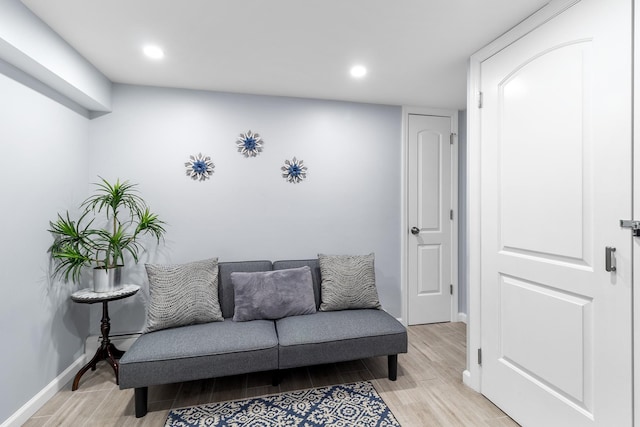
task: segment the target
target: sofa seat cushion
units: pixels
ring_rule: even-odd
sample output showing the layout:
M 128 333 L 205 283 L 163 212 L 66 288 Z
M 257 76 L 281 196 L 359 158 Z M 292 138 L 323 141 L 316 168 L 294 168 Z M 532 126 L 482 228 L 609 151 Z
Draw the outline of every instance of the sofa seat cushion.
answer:
M 279 344 L 279 365 L 281 369 L 310 365 L 343 361 L 407 352 L 407 335 L 406 328 L 392 316 L 382 310 L 372 309 L 361 309 L 325 312 L 318 312 L 314 314 L 284 318 L 276 321 Z
M 239 323 L 228 321 L 192 325 L 157 331 L 141 335 L 120 360 L 119 375 L 121 389 L 223 376 L 274 369 L 278 369 L 278 339 L 273 321 L 259 320 Z

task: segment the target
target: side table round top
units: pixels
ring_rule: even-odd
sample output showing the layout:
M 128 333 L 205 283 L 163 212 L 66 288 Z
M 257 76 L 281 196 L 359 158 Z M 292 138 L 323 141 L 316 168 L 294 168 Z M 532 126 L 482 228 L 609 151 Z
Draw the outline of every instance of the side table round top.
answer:
M 71 299 L 76 302 L 81 303 L 93 303 L 116 300 L 128 297 L 133 295 L 139 291 L 140 287 L 139 285 L 129 284 L 125 284 L 120 287 L 112 291 L 104 292 L 95 292 L 89 288 L 82 289 L 71 294 Z

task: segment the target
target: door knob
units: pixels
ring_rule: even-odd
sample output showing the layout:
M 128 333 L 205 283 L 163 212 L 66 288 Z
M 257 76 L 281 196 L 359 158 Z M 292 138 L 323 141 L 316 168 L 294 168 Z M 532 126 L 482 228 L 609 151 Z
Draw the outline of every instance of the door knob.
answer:
M 420 232 L 419 228 L 414 226 L 415 227 L 412 227 L 410 231 L 411 231 L 412 234 L 416 235 L 420 233 Z

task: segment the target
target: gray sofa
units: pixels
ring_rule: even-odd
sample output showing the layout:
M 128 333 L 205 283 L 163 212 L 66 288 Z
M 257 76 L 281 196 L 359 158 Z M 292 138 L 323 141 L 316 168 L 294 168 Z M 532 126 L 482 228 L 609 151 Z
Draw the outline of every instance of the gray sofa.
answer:
M 367 309 L 321 312 L 274 320 L 255 320 L 244 322 L 231 321 L 234 313 L 234 291 L 231 281 L 231 272 L 252 272 L 278 270 L 306 266 L 311 268 L 316 307 L 320 306 L 321 277 L 318 259 L 311 260 L 224 262 L 219 263 L 219 300 L 225 321 L 184 326 L 142 334 L 119 361 L 119 385 L 121 389 L 135 388 L 135 413 L 137 418 L 146 415 L 148 386 L 263 371 L 274 371 L 274 386 L 279 382 L 278 370 L 304 366 L 345 361 L 380 356 L 388 356 L 388 378 L 395 381 L 397 374 L 397 354 L 407 352 L 407 332 L 403 325 L 383 310 Z

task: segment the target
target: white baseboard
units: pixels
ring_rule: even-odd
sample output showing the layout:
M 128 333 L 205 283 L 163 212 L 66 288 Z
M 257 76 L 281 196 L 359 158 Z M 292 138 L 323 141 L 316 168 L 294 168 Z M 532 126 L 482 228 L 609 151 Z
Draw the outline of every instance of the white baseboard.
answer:
M 459 314 L 458 312 L 458 321 L 467 324 L 467 314 L 465 313 L 460 312 Z
M 110 336 L 109 338 L 111 343 L 114 344 L 117 349 L 123 351 L 127 351 L 133 343 L 141 334 L 139 333 L 135 333 L 131 334 L 126 334 Z M 88 360 L 93 357 L 97 350 L 100 346 L 102 338 L 99 336 L 90 336 L 86 339 L 85 346 L 85 354 Z
M 473 388 L 471 382 L 471 375 L 469 371 L 470 370 L 467 370 L 463 371 L 463 377 L 462 375 L 463 384 L 467 385 L 468 387 Z
M 20 427 L 43 406 L 59 391 L 70 381 L 74 378 L 76 374 L 86 362 L 86 356 L 82 355 L 66 369 L 19 409 L 1 424 L 0 427 Z
M 88 361 L 93 357 L 100 345 L 101 337 L 97 336 L 91 336 L 86 339 L 85 346 L 85 354 L 80 357 L 76 360 L 58 376 L 47 385 L 43 389 L 0 425 L 0 427 L 20 427 L 43 406 L 59 391 L 70 381 L 74 378 L 76 374 L 84 365 Z M 133 334 L 110 336 L 110 341 L 120 350 L 125 351 L 129 349 L 132 344 L 141 334 L 137 333 Z
M 472 374 L 471 370 L 467 369 L 463 373 L 462 381 L 463 379 L 463 384 L 477 392 L 482 394 L 481 387 L 481 383 L 480 374 L 476 368 L 474 372 L 476 373 Z

